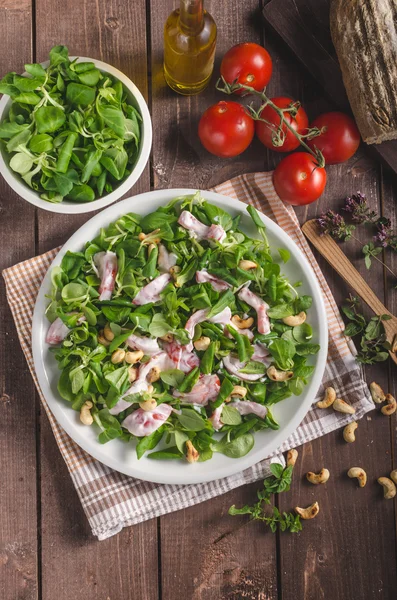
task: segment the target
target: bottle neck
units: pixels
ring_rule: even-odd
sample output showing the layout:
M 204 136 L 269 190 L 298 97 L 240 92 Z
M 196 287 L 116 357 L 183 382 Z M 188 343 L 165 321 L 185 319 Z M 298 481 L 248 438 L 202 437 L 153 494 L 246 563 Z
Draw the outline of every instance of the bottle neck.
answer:
M 180 25 L 182 30 L 189 34 L 194 34 L 200 32 L 203 26 L 203 0 L 180 0 Z

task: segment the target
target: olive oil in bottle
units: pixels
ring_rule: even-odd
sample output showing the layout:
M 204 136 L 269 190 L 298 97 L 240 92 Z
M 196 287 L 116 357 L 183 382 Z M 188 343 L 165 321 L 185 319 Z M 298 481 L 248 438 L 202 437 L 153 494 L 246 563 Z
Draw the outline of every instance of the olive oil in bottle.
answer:
M 190 95 L 199 93 L 208 85 L 213 69 L 217 32 L 216 25 L 212 17 L 203 7 L 203 0 L 180 0 L 180 8 L 173 11 L 169 16 L 165 24 L 164 33 L 164 72 L 167 83 L 174 91 L 184 95 Z

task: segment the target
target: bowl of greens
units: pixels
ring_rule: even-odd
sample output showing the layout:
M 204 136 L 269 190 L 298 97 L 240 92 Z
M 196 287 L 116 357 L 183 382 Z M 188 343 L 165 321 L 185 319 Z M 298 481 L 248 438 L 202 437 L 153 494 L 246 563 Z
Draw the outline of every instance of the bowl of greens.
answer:
M 66 46 L 55 46 L 50 52 L 50 60 L 41 64 L 27 64 L 23 75 L 8 73 L 0 82 L 0 93 L 4 94 L 0 102 L 0 172 L 13 190 L 30 203 L 49 211 L 61 213 L 84 213 L 104 208 L 125 194 L 139 178 L 148 160 L 151 148 L 152 130 L 150 115 L 144 98 L 131 80 L 112 66 L 95 59 L 69 57 Z
M 207 481 L 241 471 L 274 452 L 302 421 L 320 386 L 327 353 L 327 319 L 319 285 L 304 256 L 283 230 L 252 207 L 215 193 L 180 189 L 150 192 L 126 200 L 101 212 L 80 228 L 63 247 L 45 277 L 38 296 L 33 319 L 33 347 L 35 368 L 42 392 L 59 423 L 78 444 L 98 460 L 119 471 L 146 480 L 175 484 Z

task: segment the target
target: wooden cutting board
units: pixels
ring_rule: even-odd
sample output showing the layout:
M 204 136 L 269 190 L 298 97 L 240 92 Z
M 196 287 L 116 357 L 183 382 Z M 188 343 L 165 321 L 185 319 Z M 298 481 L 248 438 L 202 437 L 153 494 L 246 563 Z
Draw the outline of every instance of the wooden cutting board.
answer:
M 330 0 L 270 0 L 264 7 L 263 12 L 265 19 L 282 38 L 319 83 L 336 106 L 342 110 L 350 110 L 349 104 L 345 90 L 339 65 L 331 38 L 329 24 L 329 16 Z M 375 145 L 366 146 L 381 159 L 391 169 L 397 173 L 397 140 Z

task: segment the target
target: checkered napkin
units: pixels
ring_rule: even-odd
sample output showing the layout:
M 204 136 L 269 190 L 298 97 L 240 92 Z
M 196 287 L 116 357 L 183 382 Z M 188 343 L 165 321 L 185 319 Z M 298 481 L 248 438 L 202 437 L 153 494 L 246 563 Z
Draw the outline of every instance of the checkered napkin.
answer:
M 58 445 L 66 463 L 94 535 L 101 540 L 116 534 L 124 527 L 205 501 L 237 487 L 269 476 L 270 457 L 238 474 L 211 482 L 194 485 L 164 485 L 147 482 L 123 475 L 96 461 L 71 440 L 54 419 L 40 390 L 33 366 L 31 343 L 31 331 L 33 308 L 42 279 L 57 253 L 56 249 L 2 271 L 6 284 L 8 300 L 15 322 L 22 348 L 49 419 Z M 355 348 L 341 333 L 344 327 L 337 306 L 329 288 L 299 227 L 298 221 L 292 208 L 283 204 L 273 188 L 271 173 L 257 173 L 237 177 L 216 187 L 214 191 L 253 205 L 276 222 L 297 243 L 311 265 L 319 281 L 325 301 L 329 328 L 329 348 L 328 359 L 321 387 L 316 400 L 322 396 L 325 387 L 332 385 L 340 395 L 356 408 L 355 420 L 374 408 L 360 368 L 354 360 Z M 305 419 L 275 455 L 314 439 L 343 426 L 351 420 L 351 416 L 331 411 L 317 409 L 314 404 Z

